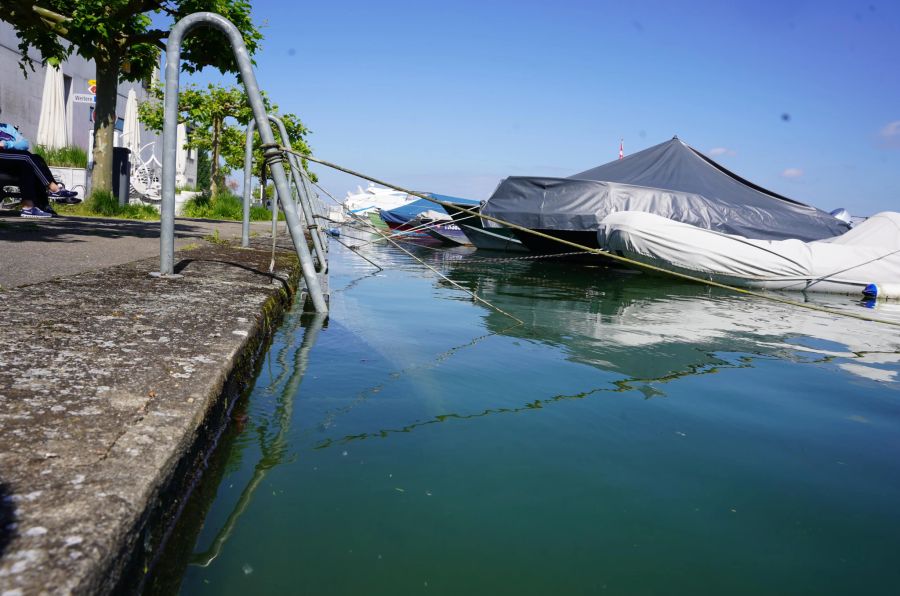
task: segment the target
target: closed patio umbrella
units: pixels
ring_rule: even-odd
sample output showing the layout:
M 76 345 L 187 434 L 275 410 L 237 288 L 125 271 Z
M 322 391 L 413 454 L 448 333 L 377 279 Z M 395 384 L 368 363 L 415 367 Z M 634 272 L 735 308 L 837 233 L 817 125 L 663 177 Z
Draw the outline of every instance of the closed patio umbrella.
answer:
M 186 181 L 185 173 L 187 161 L 187 150 L 185 146 L 187 142 L 186 124 L 182 123 L 178 123 L 176 130 L 176 137 L 177 141 L 176 152 L 176 180 L 179 185 L 184 185 Z
M 129 149 L 132 155 L 131 160 L 133 164 L 139 156 L 141 139 L 140 138 L 140 129 L 138 119 L 138 111 L 137 98 L 134 89 L 130 89 L 127 96 L 125 113 L 122 134 L 122 146 Z
M 48 66 L 46 70 L 36 144 L 52 149 L 64 148 L 68 143 L 66 128 L 63 73 L 58 67 Z

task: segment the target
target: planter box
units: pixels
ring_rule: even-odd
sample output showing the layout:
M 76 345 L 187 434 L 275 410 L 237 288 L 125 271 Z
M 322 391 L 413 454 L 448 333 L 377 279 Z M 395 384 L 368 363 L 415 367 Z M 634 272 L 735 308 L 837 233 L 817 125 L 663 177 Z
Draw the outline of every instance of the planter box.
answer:
M 190 191 L 184 191 L 180 192 L 177 192 L 175 198 L 175 212 L 176 216 L 182 216 L 184 207 L 186 202 L 192 198 L 202 193 L 199 192 Z
M 80 198 L 84 198 L 86 193 L 86 168 L 78 168 L 55 166 L 50 165 L 49 168 L 54 175 L 58 182 L 64 184 L 67 189 L 77 191 Z

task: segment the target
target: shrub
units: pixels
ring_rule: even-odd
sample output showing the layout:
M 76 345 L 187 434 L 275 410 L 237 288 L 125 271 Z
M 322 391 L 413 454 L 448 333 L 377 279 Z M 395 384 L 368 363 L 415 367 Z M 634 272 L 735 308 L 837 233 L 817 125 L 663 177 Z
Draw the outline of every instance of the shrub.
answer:
M 57 149 L 50 149 L 40 145 L 34 148 L 34 153 L 42 156 L 49 166 L 65 167 L 86 168 L 88 159 L 86 150 L 76 146 L 69 146 Z
M 186 201 L 183 216 L 204 219 L 212 219 L 241 221 L 243 214 L 243 203 L 241 198 L 229 193 L 221 193 L 211 197 L 207 192 Z M 271 220 L 272 214 L 268 209 L 260 206 L 251 206 L 250 215 L 251 221 L 266 221 Z M 283 219 L 283 215 L 279 213 L 279 219 Z
M 82 203 L 74 205 L 55 204 L 54 208 L 64 215 L 100 216 L 140 220 L 158 220 L 160 216 L 156 209 L 149 205 L 139 205 L 131 204 L 120 206 L 118 200 L 110 191 L 96 191 L 86 200 Z

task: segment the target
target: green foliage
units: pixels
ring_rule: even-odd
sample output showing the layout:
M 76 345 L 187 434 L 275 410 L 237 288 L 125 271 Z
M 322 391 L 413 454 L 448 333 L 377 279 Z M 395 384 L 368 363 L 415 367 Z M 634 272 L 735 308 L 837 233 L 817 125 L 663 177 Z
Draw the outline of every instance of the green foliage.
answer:
M 135 81 L 148 79 L 158 62 L 160 52 L 175 22 L 194 12 L 209 11 L 219 13 L 237 26 L 251 55 L 256 51 L 262 35 L 251 21 L 251 4 L 242 0 L 124 0 L 4 0 L 0 5 L 0 18 L 12 24 L 18 35 L 23 69 L 34 66 L 28 56 L 28 50 L 34 47 L 41 55 L 44 62 L 62 62 L 72 54 L 120 67 L 120 78 Z M 186 38 L 181 54 L 183 71 L 194 72 L 207 64 L 224 72 L 237 72 L 234 56 L 226 37 L 217 30 L 199 27 Z M 155 15 L 157 28 L 150 15 Z
M 272 221 L 272 212 L 264 207 L 260 206 L 251 206 L 250 215 L 250 221 Z M 278 212 L 278 220 L 283 221 L 285 220 L 283 212 Z
M 69 146 L 58 149 L 50 149 L 39 145 L 34 148 L 34 153 L 44 158 L 48 165 L 60 167 L 86 168 L 87 164 L 87 153 L 83 148 L 76 146 Z
M 29 54 L 39 53 L 42 63 L 59 64 L 74 54 L 95 62 L 97 86 L 94 158 L 95 164 L 95 188 L 112 188 L 112 144 L 118 81 L 146 81 L 150 79 L 173 25 L 183 17 L 199 11 L 211 11 L 222 15 L 237 27 L 251 56 L 263 36 L 251 21 L 251 5 L 243 0 L 1 0 L 0 19 L 13 25 L 19 40 L 20 66 L 26 76 L 35 67 Z M 223 72 L 238 72 L 233 50 L 225 35 L 217 29 L 198 27 L 186 37 L 181 53 L 181 69 L 191 73 L 205 66 L 212 66 Z
M 202 238 L 206 241 L 213 244 L 228 244 L 227 240 L 221 238 L 218 228 L 215 228 L 213 234 L 206 235 Z
M 160 216 L 158 211 L 154 207 L 147 205 L 137 205 L 131 204 L 120 206 L 118 200 L 112 193 L 104 191 L 96 191 L 85 201 L 76 205 L 55 204 L 53 208 L 63 215 L 96 216 L 140 220 L 159 220 Z
M 211 84 L 204 88 L 189 85 L 179 95 L 179 117 L 192 132 L 189 136 L 188 147 L 197 149 L 200 153 L 208 151 L 210 162 L 210 185 L 216 193 L 223 190 L 225 177 L 234 170 L 243 170 L 244 164 L 246 129 L 253 116 L 246 94 L 242 87 L 226 88 Z M 152 91 L 152 100 L 143 103 L 139 109 L 140 119 L 147 128 L 161 132 L 163 125 L 163 89 L 157 85 Z M 311 152 L 306 137 L 311 133 L 295 114 L 284 114 L 279 116 L 285 126 L 288 138 L 293 149 L 306 154 Z M 257 130 L 254 134 L 253 162 L 258 166 L 263 163 L 262 141 Z M 278 106 L 271 103 L 263 93 L 263 101 L 268 113 L 278 113 Z M 200 171 L 202 164 L 198 162 L 198 185 L 205 188 Z M 275 127 L 276 140 L 281 142 L 280 131 Z M 303 166 L 309 176 L 316 177 L 308 171 L 308 164 L 304 161 Z
M 242 199 L 230 193 L 221 193 L 214 196 L 204 193 L 186 201 L 184 208 L 184 216 L 193 218 L 241 221 L 243 216 L 243 206 Z M 250 217 L 251 221 L 271 221 L 272 213 L 266 208 L 258 206 L 251 206 Z M 283 219 L 283 215 L 279 213 L 279 219 Z
M 210 177 L 210 165 L 209 156 L 206 151 L 198 151 L 197 158 L 197 187 L 201 190 L 209 189 L 211 180 Z

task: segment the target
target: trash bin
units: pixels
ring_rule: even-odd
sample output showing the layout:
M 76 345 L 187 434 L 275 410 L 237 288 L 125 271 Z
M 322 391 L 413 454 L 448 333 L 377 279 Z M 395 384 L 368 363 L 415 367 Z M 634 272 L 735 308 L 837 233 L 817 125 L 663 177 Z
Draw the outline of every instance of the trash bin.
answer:
M 118 199 L 120 206 L 128 205 L 130 190 L 130 149 L 122 147 L 113 147 L 113 174 L 112 185 L 113 193 Z

